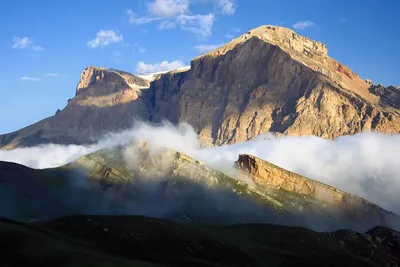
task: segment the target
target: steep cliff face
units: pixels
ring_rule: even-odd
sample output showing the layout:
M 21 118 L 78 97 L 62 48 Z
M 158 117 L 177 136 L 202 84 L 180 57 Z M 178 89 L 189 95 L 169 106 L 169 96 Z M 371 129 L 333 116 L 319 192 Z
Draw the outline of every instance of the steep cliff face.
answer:
M 370 92 L 380 97 L 381 103 L 387 107 L 395 109 L 394 111 L 398 114 L 400 114 L 400 87 L 390 86 L 386 87 L 380 84 L 376 85 L 372 84 L 370 88 L 369 87 Z
M 25 146 L 32 146 L 45 143 L 74 144 L 82 144 L 95 142 L 106 133 L 118 131 L 131 127 L 135 118 L 147 120 L 149 112 L 146 102 L 141 100 L 143 90 L 149 88 L 149 81 L 125 72 L 109 69 L 93 67 L 88 67 L 82 72 L 80 80 L 77 86 L 75 97 L 69 100 L 67 105 L 64 109 L 60 110 L 53 116 L 13 133 L 0 136 L 0 147 L 7 149 Z
M 235 164 L 237 168 L 245 173 L 258 185 L 268 188 L 275 188 L 307 197 L 321 202 L 327 211 L 331 211 L 338 212 L 349 219 L 356 220 L 374 222 L 380 225 L 388 225 L 394 217 L 394 214 L 386 211 L 376 205 L 371 203 L 364 199 L 348 193 L 346 193 L 328 185 L 307 178 L 292 172 L 286 170 L 251 155 L 241 154 Z
M 167 119 L 174 123 L 185 122 L 191 124 L 199 135 L 202 145 L 209 146 L 240 142 L 252 139 L 256 136 L 268 132 L 287 135 L 313 135 L 331 139 L 344 135 L 350 135 L 364 131 L 376 131 L 386 133 L 396 133 L 400 132 L 399 88 L 376 86 L 370 81 L 362 79 L 348 68 L 328 56 L 327 47 L 323 44 L 301 36 L 286 28 L 271 26 L 263 26 L 250 31 L 218 49 L 193 59 L 190 69 L 182 69 L 161 74 L 140 77 L 120 71 L 90 67 L 82 73 L 76 95 L 63 110 L 58 111 L 56 115 L 19 131 L 6 135 L 0 136 L 0 148 L 14 148 L 20 146 L 31 146 L 43 143 L 85 143 L 92 142 L 105 133 L 130 128 L 134 117 L 154 122 L 158 122 Z
M 245 141 L 268 131 L 291 135 L 313 135 L 329 138 L 370 130 L 388 133 L 400 132 L 400 121 L 398 113 L 384 105 L 379 97 L 369 90 L 370 85 L 345 66 L 328 57 L 326 47 L 322 44 L 297 35 L 292 31 L 281 27 L 264 26 L 251 31 L 228 44 L 209 53 L 194 59 L 191 63 L 191 69 L 184 73 L 162 75 L 151 87 L 152 111 L 154 120 L 164 117 L 174 122 L 185 121 L 194 126 L 203 142 L 210 145 L 217 145 Z

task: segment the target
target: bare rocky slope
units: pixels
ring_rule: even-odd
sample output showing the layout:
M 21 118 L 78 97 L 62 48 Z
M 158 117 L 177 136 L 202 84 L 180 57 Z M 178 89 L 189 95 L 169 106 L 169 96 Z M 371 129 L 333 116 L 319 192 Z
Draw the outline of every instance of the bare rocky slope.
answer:
M 313 206 L 318 206 L 326 213 L 340 214 L 340 216 L 361 222 L 373 222 L 377 225 L 391 225 L 399 222 L 395 214 L 388 212 L 360 197 L 344 192 L 333 187 L 305 177 L 289 171 L 256 157 L 251 155 L 241 154 L 235 164 L 235 166 L 252 180 L 257 186 L 278 190 L 282 190 L 288 193 L 292 193 L 299 197 L 303 196 L 307 199 L 312 199 L 314 202 Z
M 123 130 L 131 126 L 135 117 L 152 122 L 159 122 L 166 118 L 174 123 L 185 122 L 191 124 L 199 135 L 203 145 L 218 145 L 245 141 L 267 132 L 289 135 L 313 135 L 332 139 L 342 135 L 349 135 L 370 130 L 385 133 L 398 133 L 400 129 L 400 113 L 399 108 L 400 90 L 396 87 L 386 87 L 375 85 L 369 80 L 364 80 L 348 68 L 328 56 L 327 47 L 323 44 L 298 35 L 290 29 L 272 26 L 261 26 L 241 36 L 227 44 L 211 52 L 193 59 L 189 70 L 174 71 L 154 76 L 155 80 L 149 84 L 148 80 L 120 71 L 90 67 L 83 71 L 76 95 L 63 110 L 59 111 L 56 115 L 16 132 L 0 136 L 0 148 L 10 149 L 23 146 L 31 146 L 43 143 L 91 143 L 106 132 Z
M 149 81 L 138 76 L 118 70 L 94 67 L 88 67 L 82 73 L 76 89 L 75 97 L 69 100 L 65 108 L 57 111 L 55 115 L 15 132 L 0 136 L 0 148 L 9 149 L 48 143 L 67 144 L 86 144 L 96 142 L 99 138 L 108 133 L 132 127 L 135 118 L 148 120 L 148 110 L 146 102 L 143 98 L 141 89 L 149 87 Z

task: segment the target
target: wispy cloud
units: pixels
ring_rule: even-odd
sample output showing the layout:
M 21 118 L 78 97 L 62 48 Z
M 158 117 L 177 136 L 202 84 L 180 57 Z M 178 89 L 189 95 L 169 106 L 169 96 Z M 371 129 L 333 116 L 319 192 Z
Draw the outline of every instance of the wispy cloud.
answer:
M 174 19 L 173 21 L 171 20 L 167 20 L 163 21 L 159 24 L 158 29 L 161 30 L 165 30 L 175 28 L 177 27 L 177 23 Z
M 165 61 L 164 61 L 157 63 L 151 64 L 147 64 L 141 61 L 138 62 L 136 66 L 136 72 L 139 74 L 146 74 L 160 72 L 167 71 L 180 68 L 186 66 L 183 62 L 179 60 L 176 60 L 171 62 Z
M 168 18 L 183 14 L 189 11 L 189 1 L 187 0 L 156 0 L 153 2 L 147 3 L 149 13 L 156 17 Z
M 223 45 L 221 44 L 210 44 L 206 45 L 199 45 L 195 47 L 196 50 L 202 53 L 205 53 L 213 50 Z
M 345 23 L 347 22 L 347 18 L 343 17 L 341 19 L 340 17 L 340 22 Z
M 127 14 L 129 18 L 129 22 L 132 24 L 140 25 L 141 24 L 146 24 L 155 21 L 160 20 L 163 18 L 151 17 L 140 17 L 136 14 L 130 9 L 128 9 L 126 13 Z
M 41 80 L 41 79 L 36 77 L 22 76 L 20 79 L 23 81 L 32 81 L 37 82 Z
M 241 29 L 240 29 L 236 27 L 232 27 L 224 36 L 225 38 L 232 39 L 239 33 L 241 32 Z
M 315 27 L 317 25 L 314 22 L 310 21 L 300 21 L 296 23 L 293 26 L 293 28 L 299 30 L 303 30 L 309 28 Z
M 218 11 L 225 15 L 233 15 L 235 12 L 237 7 L 236 0 L 216 0 L 216 6 Z
M 182 15 L 178 17 L 177 21 L 180 26 L 181 29 L 185 31 L 191 32 L 195 34 L 201 35 L 203 37 L 208 37 L 212 35 L 212 29 L 215 18 L 213 14 L 204 15 L 200 15 L 199 14 L 195 15 Z
M 63 74 L 57 73 L 46 73 L 45 75 L 46 77 L 50 77 L 59 78 L 65 76 Z
M 389 210 L 400 213 L 400 194 L 400 182 L 399 178 L 400 168 L 398 161 L 400 154 L 400 135 L 384 135 L 373 132 L 341 137 L 333 141 L 315 137 L 303 137 L 285 136 L 277 138 L 266 134 L 248 142 L 211 148 L 199 149 L 199 144 L 196 133 L 191 126 L 184 124 L 175 127 L 167 123 L 158 127 L 140 123 L 136 127 L 116 134 L 109 134 L 98 143 L 90 146 L 62 146 L 53 144 L 35 147 L 18 149 L 7 151 L 0 150 L 0 160 L 15 162 L 34 168 L 51 168 L 60 166 L 70 162 L 82 156 L 106 147 L 135 142 L 146 139 L 154 152 L 163 147 L 184 153 L 222 172 L 230 172 L 234 162 L 238 159 L 239 154 L 251 154 L 291 171 L 333 186 L 350 193 L 358 195 Z M 130 157 L 128 162 L 133 163 L 134 159 Z
M 46 50 L 41 46 L 37 45 L 35 45 L 33 40 L 31 38 L 25 37 L 19 38 L 21 37 L 13 37 L 13 43 L 12 48 L 15 49 L 29 49 L 36 52 L 42 52 Z
M 211 36 L 213 24 L 215 20 L 215 15 L 211 13 L 207 14 L 195 14 L 189 10 L 189 5 L 193 2 L 188 0 L 156 0 L 147 3 L 148 10 L 148 14 L 144 16 L 139 16 L 130 9 L 126 11 L 130 23 L 136 25 L 145 24 L 157 21 L 159 22 L 157 28 L 160 30 L 166 30 L 176 28 L 196 34 L 204 38 Z M 212 0 L 222 14 L 228 15 L 234 13 L 237 6 L 234 0 Z
M 118 43 L 123 41 L 123 36 L 122 34 L 118 34 L 115 32 L 111 30 L 102 30 L 98 32 L 97 31 L 96 38 L 87 42 L 88 47 L 93 48 L 102 47 L 107 46 L 114 43 Z
M 139 51 L 137 52 L 141 53 L 145 53 L 147 50 L 147 49 L 143 47 L 136 43 L 134 43 L 133 48 L 133 52 Z

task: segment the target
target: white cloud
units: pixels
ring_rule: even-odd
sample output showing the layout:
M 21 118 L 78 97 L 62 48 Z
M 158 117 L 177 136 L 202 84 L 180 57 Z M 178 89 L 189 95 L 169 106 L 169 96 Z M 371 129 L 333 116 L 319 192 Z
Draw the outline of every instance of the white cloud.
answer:
M 97 31 L 96 38 L 87 42 L 87 45 L 91 48 L 103 47 L 109 45 L 113 43 L 118 43 L 123 41 L 123 35 L 121 34 L 119 35 L 115 32 L 111 30 L 102 30 L 98 32 Z
M 293 26 L 294 29 L 302 30 L 313 27 L 316 25 L 314 22 L 310 21 L 300 21 L 296 23 Z
M 399 213 L 400 209 L 399 203 L 400 199 L 400 179 L 399 181 L 400 165 L 396 162 L 400 154 L 400 135 L 389 135 L 367 132 L 351 136 L 342 136 L 333 141 L 315 137 L 300 137 L 286 136 L 279 138 L 266 135 L 260 136 L 253 141 L 234 145 L 218 147 L 212 149 L 202 150 L 197 153 L 197 158 L 216 167 L 232 164 L 238 157 L 240 153 L 251 154 L 284 168 L 335 187 L 346 192 L 352 193 L 390 210 Z
M 15 48 L 23 49 L 27 48 L 31 45 L 32 41 L 27 37 L 20 38 L 18 37 L 13 37 L 14 45 L 13 43 L 12 48 L 17 49 Z
M 34 45 L 30 47 L 32 48 L 31 49 L 36 52 L 42 52 L 46 50 L 43 48 L 43 47 L 35 45 Z
M 136 43 L 133 45 L 133 52 L 138 51 L 140 53 L 144 53 L 148 50 L 147 49 L 143 47 Z
M 32 81 L 36 82 L 40 81 L 40 78 L 35 77 L 23 76 L 20 78 L 22 81 Z
M 214 19 L 214 14 L 202 15 L 196 14 L 198 15 L 181 15 L 175 18 L 163 21 L 159 24 L 158 29 L 161 30 L 166 30 L 174 28 L 178 26 L 184 31 L 188 31 L 203 37 L 208 37 L 212 34 L 212 30 Z
M 155 0 L 154 2 L 150 3 L 147 4 L 149 13 L 150 13 L 156 17 L 160 17 L 167 18 L 176 16 L 182 14 L 186 13 L 189 9 L 189 1 L 187 0 Z
M 213 14 L 208 14 L 204 15 L 198 14 L 191 14 L 189 8 L 189 0 L 155 0 L 155 1 L 147 4 L 149 15 L 140 17 L 136 15 L 132 10 L 128 9 L 126 13 L 129 18 L 129 23 L 137 25 L 150 23 L 156 21 L 160 21 L 160 22 L 157 28 L 161 30 L 173 29 L 178 27 L 183 30 L 199 35 L 202 37 L 207 37 L 211 36 L 213 24 L 215 18 Z M 230 1 L 219 1 L 218 4 L 224 11 L 222 12 L 233 12 L 229 10 L 230 4 L 224 2 L 232 2 Z
M 159 24 L 158 29 L 161 30 L 165 30 L 175 28 L 177 27 L 177 22 L 175 21 L 170 20 L 166 20 L 164 21 L 163 21 Z
M 241 29 L 240 29 L 236 27 L 232 27 L 224 36 L 225 38 L 232 39 L 234 38 L 236 34 L 241 32 Z
M 28 49 L 32 50 L 36 52 L 42 52 L 46 50 L 42 47 L 34 44 L 33 40 L 27 37 L 23 37 L 21 38 L 17 37 L 13 37 L 13 43 L 12 48 L 15 49 Z
M 234 27 L 230 30 L 232 31 L 236 33 L 242 32 L 241 31 L 241 29 L 236 27 Z
M 196 15 L 182 15 L 178 17 L 178 22 L 180 26 L 181 29 L 187 31 L 200 35 L 203 37 L 208 37 L 212 35 L 212 31 L 213 23 L 215 18 L 213 14 L 204 15 L 200 15 L 198 14 Z
M 199 45 L 195 47 L 196 50 L 202 53 L 205 53 L 213 50 L 223 45 L 221 44 L 211 44 L 207 45 Z
M 160 72 L 172 70 L 180 68 L 186 66 L 183 62 L 179 60 L 176 60 L 171 62 L 165 61 L 164 61 L 157 63 L 151 64 L 147 64 L 141 61 L 138 62 L 136 66 L 136 72 L 139 74 L 146 74 Z
M 233 39 L 234 37 L 232 34 L 228 33 L 224 35 L 224 37 L 229 39 Z
M 220 12 L 225 15 L 232 15 L 235 13 L 237 6 L 236 1 L 234 0 L 216 0 L 216 6 L 219 12 Z
M 58 77 L 63 77 L 64 75 L 57 73 L 46 73 L 45 76 L 49 77 L 60 78 Z
M 285 136 L 278 138 L 268 135 L 259 136 L 255 140 L 239 144 L 204 149 L 200 149 L 196 134 L 191 126 L 184 124 L 174 128 L 170 123 L 157 128 L 140 122 L 135 128 L 116 134 L 109 134 L 94 146 L 73 146 L 47 145 L 30 148 L 25 148 L 8 151 L 0 151 L 0 160 L 15 162 L 34 168 L 45 168 L 56 167 L 67 163 L 83 155 L 103 148 L 140 140 L 146 139 L 153 149 L 165 147 L 171 149 L 176 150 L 201 161 L 218 170 L 226 172 L 232 169 L 233 163 L 238 159 L 238 155 L 244 153 L 254 155 L 284 168 L 365 198 L 370 201 L 382 207 L 399 213 L 400 191 L 400 182 L 399 178 L 400 168 L 398 161 L 400 154 L 400 135 L 386 135 L 375 133 L 365 133 L 352 136 L 345 136 L 338 138 L 334 141 L 316 137 L 301 137 Z
M 127 14 L 129 18 L 129 22 L 132 24 L 136 24 L 137 25 L 141 24 L 145 24 L 149 23 L 153 21 L 159 20 L 162 18 L 152 17 L 139 17 L 130 9 L 128 9 L 126 13 Z

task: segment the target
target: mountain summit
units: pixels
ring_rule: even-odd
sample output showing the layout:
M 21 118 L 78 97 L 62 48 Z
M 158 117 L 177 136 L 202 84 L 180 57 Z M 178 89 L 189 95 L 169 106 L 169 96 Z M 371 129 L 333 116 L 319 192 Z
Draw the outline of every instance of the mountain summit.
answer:
M 44 143 L 81 144 L 93 143 L 106 133 L 118 131 L 131 127 L 135 118 L 151 122 L 159 122 L 166 119 L 174 123 L 186 122 L 192 125 L 205 146 L 218 145 L 245 141 L 267 132 L 289 135 L 313 135 L 332 139 L 342 135 L 350 135 L 364 131 L 374 131 L 386 133 L 398 133 L 400 129 L 400 91 L 397 87 L 376 85 L 369 80 L 363 80 L 349 68 L 329 57 L 327 47 L 321 43 L 299 35 L 290 29 L 272 26 L 261 26 L 233 40 L 226 45 L 193 59 L 190 68 L 178 70 L 152 76 L 153 81 L 129 73 L 116 70 L 92 67 L 86 68 L 81 76 L 76 95 L 63 110 L 51 117 L 13 133 L 0 136 L 0 148 L 9 149 L 26 146 L 32 146 Z

